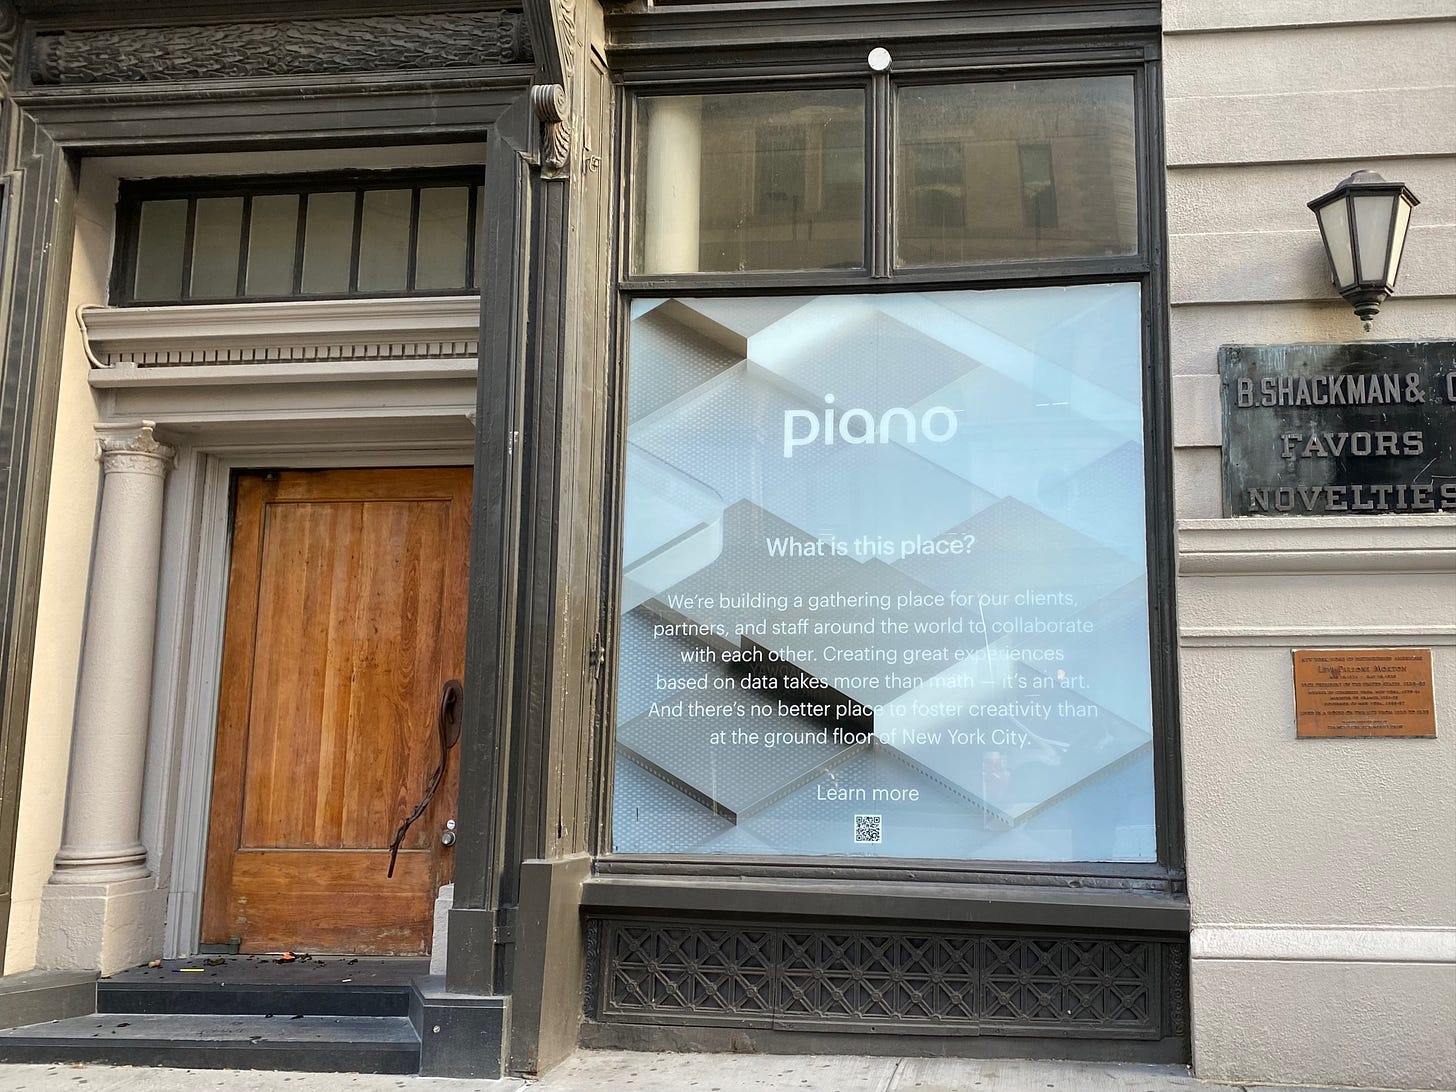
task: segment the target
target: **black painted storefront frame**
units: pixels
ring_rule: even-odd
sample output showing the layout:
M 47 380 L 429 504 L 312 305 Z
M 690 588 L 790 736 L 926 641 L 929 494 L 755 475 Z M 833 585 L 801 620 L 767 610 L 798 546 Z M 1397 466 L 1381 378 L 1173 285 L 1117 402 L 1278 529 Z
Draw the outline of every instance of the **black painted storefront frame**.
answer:
M 141 23 L 162 26 L 247 19 L 260 29 L 260 49 L 271 49 L 267 25 L 299 18 L 297 9 L 261 0 L 244 0 L 230 9 L 198 10 L 187 2 L 143 12 L 98 0 L 73 4 L 65 15 L 50 17 L 40 4 L 23 5 L 0 122 L 12 150 L 4 164 L 8 212 L 15 236 L 4 273 L 3 415 L 0 492 L 0 573 L 4 591 L 0 633 L 0 739 L 5 807 L 0 817 L 0 938 L 7 926 L 19 787 L 39 591 L 41 556 L 58 395 L 60 342 L 65 323 L 76 191 L 82 161 L 92 157 L 362 148 L 484 141 L 488 150 L 508 143 L 503 126 L 529 112 L 529 91 L 536 69 L 529 61 L 390 72 L 388 63 L 348 75 L 201 79 L 73 86 L 39 85 L 30 78 L 36 32 L 100 32 Z M 373 2 L 347 4 L 331 0 L 308 12 L 308 18 L 390 15 L 396 5 Z M 498 208 L 487 193 L 482 214 L 516 223 L 518 207 Z M 512 143 L 534 157 L 529 124 Z M 385 59 L 389 42 L 379 39 L 379 57 Z M 466 735 L 481 733 L 478 715 Z M 486 510 L 502 510 L 498 497 Z
M 774 1020 L 645 1009 L 632 1018 L 610 1008 L 601 981 L 622 973 L 601 939 L 626 923 L 658 922 L 658 942 L 694 927 L 721 943 L 717 928 L 885 929 L 892 923 L 949 923 L 995 936 L 1045 936 L 1048 929 L 1145 940 L 1167 956 L 1164 1031 L 1135 1045 L 1112 1033 L 1100 1047 L 1085 1032 L 990 1029 L 930 1049 L 969 1053 L 1072 1053 L 1089 1058 L 1135 1057 L 1161 1061 L 1187 1059 L 1186 948 L 1189 919 L 1184 868 L 1172 507 L 1170 406 L 1159 33 L 1157 4 L 1046 4 L 1039 11 L 1014 16 L 982 4 L 820 5 L 764 2 L 714 10 L 703 4 L 666 5 L 609 19 L 619 95 L 617 289 L 623 300 L 644 296 L 718 296 L 1047 286 L 1124 281 L 1141 285 L 1150 648 L 1152 663 L 1157 861 L 1153 864 L 1064 864 L 846 858 L 628 855 L 609 853 L 616 656 L 608 656 L 604 697 L 606 726 L 599 744 L 598 857 L 581 895 L 588 926 L 586 1042 L 596 1045 L 675 1045 L 738 1050 L 732 1029 L 758 1029 L 752 1042 L 760 1049 L 924 1050 L 909 1040 L 935 1032 L 922 1026 L 905 1033 L 861 1021 L 780 1027 Z M 887 75 L 866 73 L 865 53 L 876 44 L 890 48 L 898 83 L 965 82 L 1079 75 L 1130 74 L 1135 82 L 1139 246 L 1134 256 L 907 269 L 892 268 L 892 109 Z M 865 268 L 849 271 L 637 275 L 630 269 L 635 95 L 812 88 L 866 88 Z M 620 307 L 617 346 L 608 573 L 615 608 L 620 559 L 626 333 Z M 673 969 L 691 975 L 700 970 L 690 955 Z M 616 610 L 606 647 L 616 649 Z

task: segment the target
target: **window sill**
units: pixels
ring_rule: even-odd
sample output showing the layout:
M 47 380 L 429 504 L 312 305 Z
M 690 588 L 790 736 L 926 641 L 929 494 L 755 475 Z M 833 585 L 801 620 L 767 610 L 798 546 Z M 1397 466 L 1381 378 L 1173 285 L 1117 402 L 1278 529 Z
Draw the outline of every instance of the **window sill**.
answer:
M 588 912 L 756 915 L 782 917 L 892 920 L 898 923 L 937 922 L 1186 933 L 1191 925 L 1187 897 L 1155 892 L 1078 888 L 944 883 L 746 879 L 741 878 L 597 875 L 585 882 L 581 904 Z

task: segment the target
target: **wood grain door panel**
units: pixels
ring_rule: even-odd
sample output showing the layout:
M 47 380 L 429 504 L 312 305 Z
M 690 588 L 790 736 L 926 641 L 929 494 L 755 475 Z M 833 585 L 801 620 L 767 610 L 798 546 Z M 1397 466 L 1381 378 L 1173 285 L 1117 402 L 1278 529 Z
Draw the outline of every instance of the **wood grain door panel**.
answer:
M 419 954 L 428 950 L 435 888 L 448 880 L 450 861 L 437 836 L 444 819 L 454 814 L 455 757 L 433 805 L 408 833 L 392 878 L 387 878 L 388 844 L 398 824 L 420 799 L 440 752 L 434 720 L 443 683 L 462 674 L 470 489 L 469 468 L 252 473 L 237 478 L 203 914 L 203 942 L 242 938 L 244 952 L 298 949 L 366 954 Z

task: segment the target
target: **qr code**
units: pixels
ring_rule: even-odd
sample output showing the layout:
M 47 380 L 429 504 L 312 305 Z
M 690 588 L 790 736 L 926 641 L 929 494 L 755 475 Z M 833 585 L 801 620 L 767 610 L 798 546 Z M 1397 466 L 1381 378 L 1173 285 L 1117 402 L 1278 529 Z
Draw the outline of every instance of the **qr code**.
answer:
M 879 844 L 882 840 L 882 815 L 854 815 L 854 843 L 859 844 Z

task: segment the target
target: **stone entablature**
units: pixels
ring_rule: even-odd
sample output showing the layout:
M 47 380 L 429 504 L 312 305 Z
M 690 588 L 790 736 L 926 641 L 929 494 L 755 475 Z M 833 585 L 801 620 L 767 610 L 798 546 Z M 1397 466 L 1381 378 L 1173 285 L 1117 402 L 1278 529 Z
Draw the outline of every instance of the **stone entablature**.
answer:
M 79 312 L 94 370 L 112 374 L 92 377 L 102 386 L 142 371 L 233 367 L 270 370 L 283 366 L 306 366 L 326 374 L 348 365 L 398 366 L 451 364 L 474 370 L 478 356 L 479 298 L 474 296 L 402 299 L 135 307 L 88 307 Z

